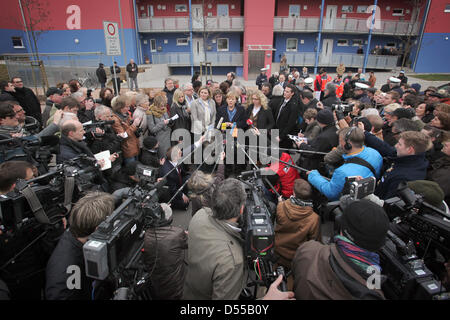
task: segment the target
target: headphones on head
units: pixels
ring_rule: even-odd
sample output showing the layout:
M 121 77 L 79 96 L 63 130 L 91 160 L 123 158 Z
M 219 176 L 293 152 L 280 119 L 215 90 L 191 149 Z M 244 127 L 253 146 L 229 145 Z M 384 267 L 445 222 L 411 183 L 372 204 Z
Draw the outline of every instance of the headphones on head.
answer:
M 344 139 L 345 143 L 344 148 L 346 150 L 350 150 L 352 149 L 352 145 L 349 143 L 349 139 L 351 134 L 356 128 L 357 127 L 351 127 L 349 131 L 346 134 Z

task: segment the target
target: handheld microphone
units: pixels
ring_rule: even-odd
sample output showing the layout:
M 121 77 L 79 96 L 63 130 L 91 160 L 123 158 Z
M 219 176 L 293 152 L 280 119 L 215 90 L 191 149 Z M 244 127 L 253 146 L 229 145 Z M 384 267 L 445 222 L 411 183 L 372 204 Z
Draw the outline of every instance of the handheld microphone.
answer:
M 221 128 L 221 126 L 223 122 L 223 117 L 221 117 L 216 127 L 216 129 L 220 130 Z
M 255 129 L 254 124 L 253 126 L 253 121 L 251 119 L 247 119 L 246 124 L 247 122 L 247 125 L 251 126 L 251 128 Z

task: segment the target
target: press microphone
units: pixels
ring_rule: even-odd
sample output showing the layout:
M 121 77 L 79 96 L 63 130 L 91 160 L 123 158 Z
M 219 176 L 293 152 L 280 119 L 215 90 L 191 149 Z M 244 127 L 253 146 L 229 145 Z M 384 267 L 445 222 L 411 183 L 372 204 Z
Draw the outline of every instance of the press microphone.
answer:
M 251 126 L 251 128 L 255 129 L 254 124 L 253 126 L 253 121 L 251 119 L 247 119 L 246 124 L 247 122 L 247 125 Z
M 222 123 L 223 121 L 223 117 L 221 117 L 216 127 L 216 129 L 220 130 L 221 128 Z

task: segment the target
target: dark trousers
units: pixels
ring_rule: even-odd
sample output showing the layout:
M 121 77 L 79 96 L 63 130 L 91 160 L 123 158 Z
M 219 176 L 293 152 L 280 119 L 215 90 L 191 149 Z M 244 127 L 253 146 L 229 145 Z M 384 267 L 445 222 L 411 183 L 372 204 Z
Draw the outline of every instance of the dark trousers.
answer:
M 120 93 L 120 85 L 121 81 L 120 78 L 114 78 L 112 79 L 114 92 L 115 95 L 119 95 Z M 116 85 L 117 87 L 117 92 L 116 89 Z

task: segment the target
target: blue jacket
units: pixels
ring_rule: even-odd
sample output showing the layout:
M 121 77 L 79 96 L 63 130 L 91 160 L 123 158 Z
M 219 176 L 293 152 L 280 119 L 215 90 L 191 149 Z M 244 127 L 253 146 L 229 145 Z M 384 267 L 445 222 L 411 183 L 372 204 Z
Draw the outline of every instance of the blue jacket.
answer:
M 358 164 L 350 163 L 346 163 L 335 170 L 330 181 L 321 176 L 317 170 L 313 170 L 308 176 L 308 181 L 331 201 L 338 200 L 346 182 L 345 178 L 351 176 L 361 176 L 364 178 L 372 177 L 373 173 L 366 167 Z M 363 159 L 372 165 L 376 172 L 378 178 L 380 174 L 383 162 L 382 158 L 378 151 L 369 147 L 363 147 L 362 151 L 358 153 L 349 155 L 343 155 L 344 160 L 346 160 L 354 157 L 358 157 Z

